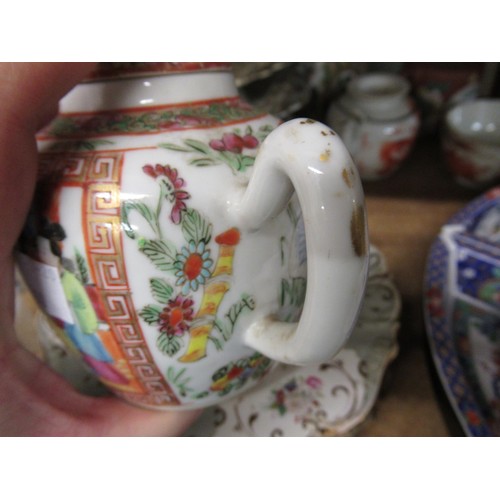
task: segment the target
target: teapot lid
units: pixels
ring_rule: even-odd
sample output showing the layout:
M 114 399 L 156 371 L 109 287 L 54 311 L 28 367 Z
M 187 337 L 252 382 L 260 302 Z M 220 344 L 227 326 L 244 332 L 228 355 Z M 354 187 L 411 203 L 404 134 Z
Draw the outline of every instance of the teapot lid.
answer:
M 102 62 L 97 64 L 95 70 L 91 73 L 87 79 L 92 81 L 99 80 L 106 80 L 140 76 L 152 76 L 176 73 L 180 73 L 206 71 L 227 71 L 231 69 L 231 64 L 226 62 Z

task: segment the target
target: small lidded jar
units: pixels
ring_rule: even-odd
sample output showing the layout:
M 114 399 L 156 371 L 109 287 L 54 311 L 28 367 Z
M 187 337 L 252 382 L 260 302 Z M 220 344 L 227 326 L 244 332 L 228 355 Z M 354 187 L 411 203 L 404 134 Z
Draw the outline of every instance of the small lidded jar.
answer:
M 330 106 L 326 119 L 331 127 L 339 133 L 357 164 L 363 180 L 376 180 L 384 178 L 394 173 L 408 156 L 418 133 L 420 121 L 413 102 L 409 95 L 410 83 L 400 75 L 385 73 L 374 73 L 357 77 L 350 82 L 344 95 Z

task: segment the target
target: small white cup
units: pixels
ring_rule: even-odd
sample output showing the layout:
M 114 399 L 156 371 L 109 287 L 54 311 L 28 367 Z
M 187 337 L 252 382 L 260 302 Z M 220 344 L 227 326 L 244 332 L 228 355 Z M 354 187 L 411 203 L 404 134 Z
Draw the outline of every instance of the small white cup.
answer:
M 450 109 L 445 116 L 442 145 L 447 165 L 454 178 L 458 183 L 467 187 L 478 188 L 488 185 L 500 177 L 500 99 L 480 99 L 460 104 Z

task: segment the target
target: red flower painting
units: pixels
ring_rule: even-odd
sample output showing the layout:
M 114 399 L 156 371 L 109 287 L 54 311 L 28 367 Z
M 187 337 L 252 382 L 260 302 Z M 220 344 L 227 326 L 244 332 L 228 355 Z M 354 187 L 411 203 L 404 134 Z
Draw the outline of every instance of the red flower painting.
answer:
M 193 320 L 194 312 L 193 307 L 194 303 L 192 299 L 179 296 L 174 299 L 169 301 L 167 305 L 163 309 L 159 316 L 159 321 L 160 331 L 170 336 L 182 336 L 189 328 L 189 323 Z
M 156 179 L 162 177 L 166 178 L 171 188 L 170 192 L 166 195 L 171 198 L 173 205 L 171 212 L 171 219 L 175 224 L 179 224 L 181 220 L 181 214 L 183 210 L 186 210 L 185 200 L 191 196 L 186 191 L 180 188 L 185 187 L 185 181 L 179 177 L 177 169 L 173 168 L 169 165 L 164 165 L 156 164 L 155 166 L 149 165 L 145 165 L 143 168 L 144 173 Z
M 215 139 L 210 141 L 209 144 L 211 148 L 217 151 L 226 151 L 237 154 L 241 154 L 244 148 L 255 149 L 259 144 L 258 139 L 252 135 L 248 134 L 243 137 L 235 133 L 227 133 L 223 135 L 222 139 Z

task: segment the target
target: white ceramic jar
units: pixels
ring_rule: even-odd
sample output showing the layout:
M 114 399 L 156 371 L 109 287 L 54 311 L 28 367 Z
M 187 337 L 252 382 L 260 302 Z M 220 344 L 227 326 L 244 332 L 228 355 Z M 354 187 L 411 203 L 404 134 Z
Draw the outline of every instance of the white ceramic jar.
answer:
M 478 189 L 483 189 L 497 181 L 500 176 L 500 99 L 484 98 L 459 104 L 451 108 L 445 115 L 442 132 L 442 145 L 446 163 L 456 182 L 466 187 Z
M 330 105 L 327 115 L 327 123 L 339 133 L 354 159 L 363 180 L 379 180 L 393 174 L 408 156 L 416 138 L 419 126 L 419 116 L 409 95 L 410 86 L 407 80 L 396 74 L 375 73 L 360 76 L 349 82 L 345 94 L 337 101 Z
M 368 242 L 363 194 L 358 173 L 339 137 L 325 125 L 302 118 L 278 126 L 279 120 L 249 106 L 239 97 L 228 65 L 196 63 L 152 63 L 101 67 L 93 79 L 79 85 L 62 100 L 60 115 L 39 135 L 40 175 L 34 205 L 19 244 L 19 265 L 27 282 L 60 336 L 116 394 L 137 405 L 163 409 L 209 406 L 256 384 L 270 369 L 274 361 L 307 365 L 331 359 L 352 332 L 363 296 L 368 264 Z

